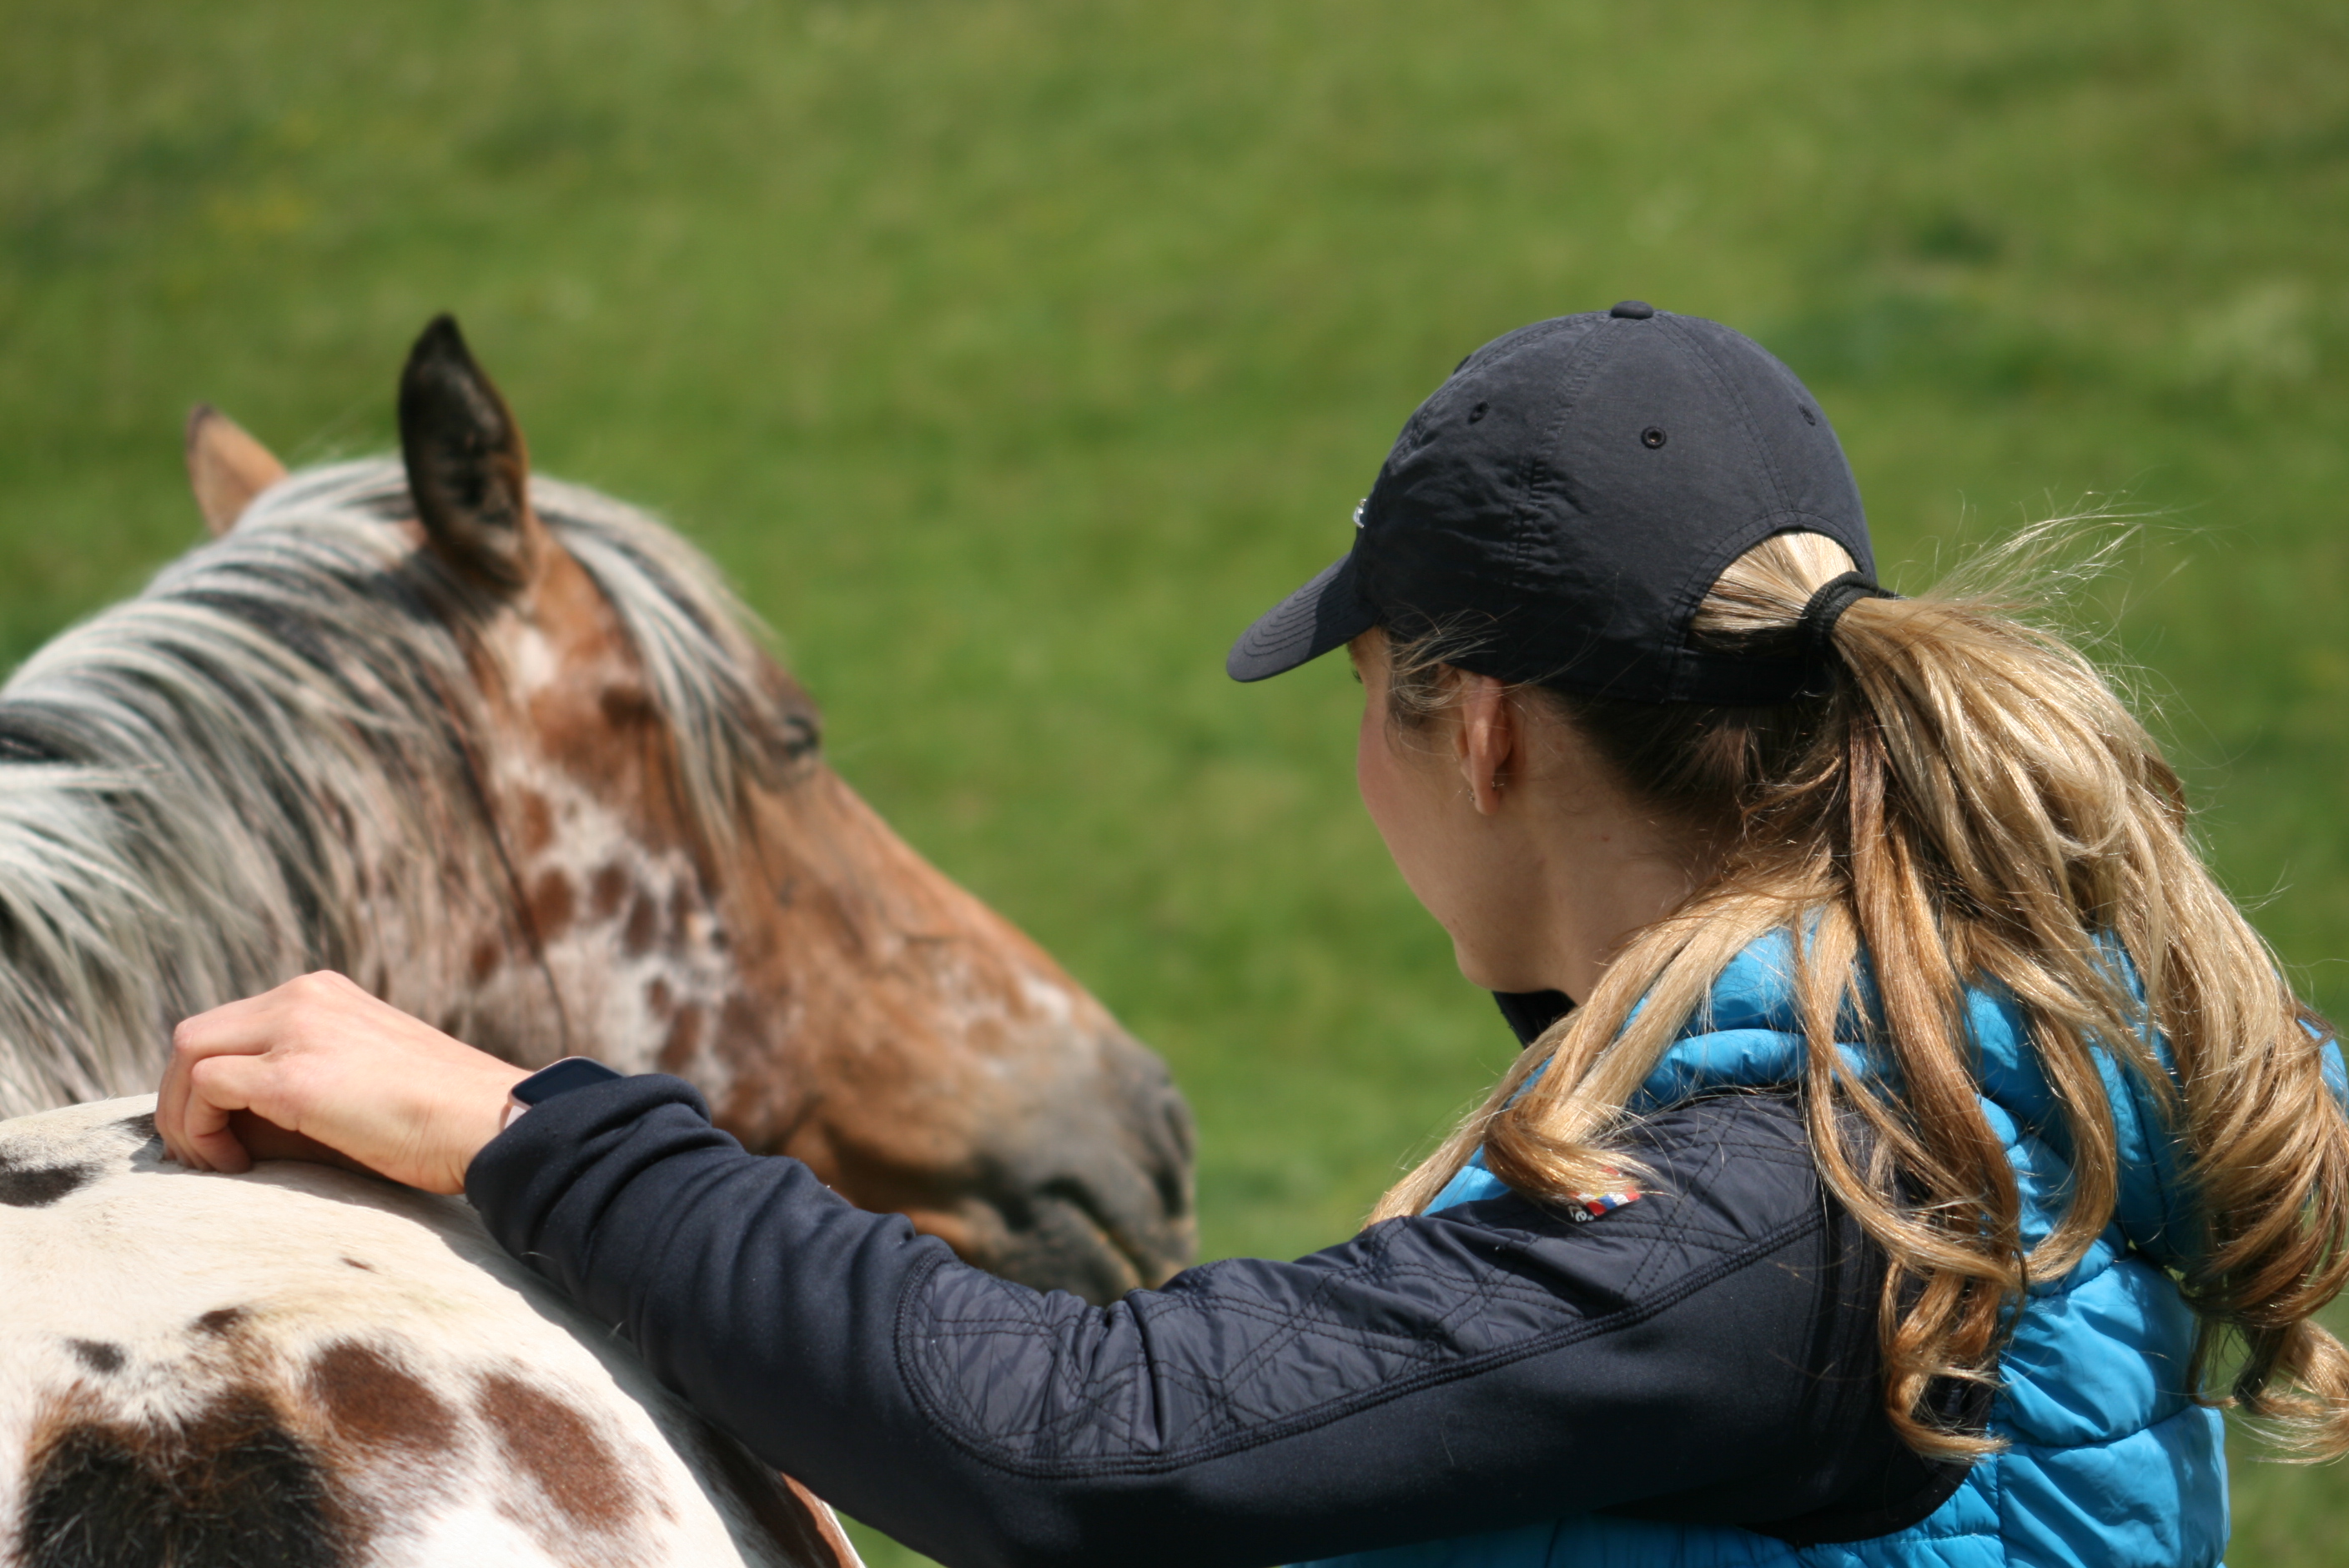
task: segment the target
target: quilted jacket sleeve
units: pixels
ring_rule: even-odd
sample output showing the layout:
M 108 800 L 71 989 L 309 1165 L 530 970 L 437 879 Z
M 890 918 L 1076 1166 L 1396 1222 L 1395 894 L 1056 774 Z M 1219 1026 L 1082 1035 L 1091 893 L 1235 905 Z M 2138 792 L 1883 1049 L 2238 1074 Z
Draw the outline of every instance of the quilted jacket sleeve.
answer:
M 1661 1177 L 1639 1200 L 1585 1222 L 1510 1195 L 1376 1227 L 1299 1262 L 1227 1259 L 1102 1308 L 990 1278 L 896 1218 L 855 1211 L 791 1159 L 751 1157 L 710 1127 L 690 1087 L 650 1076 L 579 1090 L 543 1105 L 486 1149 L 470 1173 L 469 1194 L 502 1243 L 632 1339 L 664 1380 L 761 1456 L 845 1510 L 947 1563 L 1269 1563 L 1608 1508 L 1797 1533 L 1824 1509 L 1896 1507 L 1918 1481 L 1877 1408 L 1872 1313 L 1881 1263 L 1821 1195 L 1795 1107 L 1783 1097 L 1746 1094 L 1700 1101 L 1651 1119 L 1636 1145 Z

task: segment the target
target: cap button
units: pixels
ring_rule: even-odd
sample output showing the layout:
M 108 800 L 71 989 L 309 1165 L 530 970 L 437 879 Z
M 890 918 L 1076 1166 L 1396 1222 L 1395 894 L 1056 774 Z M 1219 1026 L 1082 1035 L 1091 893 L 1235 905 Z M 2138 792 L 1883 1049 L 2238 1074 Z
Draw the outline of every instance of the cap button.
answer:
M 1609 314 L 1611 317 L 1639 320 L 1648 319 L 1655 315 L 1654 307 L 1641 300 L 1624 300 L 1612 306 Z

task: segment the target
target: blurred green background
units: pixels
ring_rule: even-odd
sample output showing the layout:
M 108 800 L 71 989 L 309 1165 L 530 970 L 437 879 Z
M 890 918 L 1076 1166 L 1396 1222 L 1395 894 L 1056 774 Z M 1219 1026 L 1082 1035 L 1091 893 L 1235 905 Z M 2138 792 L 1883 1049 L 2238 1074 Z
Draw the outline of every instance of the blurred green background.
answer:
M 453 308 L 524 420 L 539 466 L 660 509 L 725 563 L 827 706 L 835 762 L 919 847 L 1034 933 L 1172 1061 L 1199 1115 L 1205 1251 L 1293 1253 L 1343 1235 L 1386 1181 L 1506 1064 L 1512 1044 L 1402 886 L 1351 796 L 1352 686 L 1334 663 L 1247 690 L 1219 673 L 1228 638 L 1346 544 L 1348 515 L 1403 417 L 1469 347 L 1523 321 L 1637 295 L 1752 332 L 1810 379 L 1851 451 L 1892 581 L 1914 589 L 1956 552 L 2033 517 L 2116 497 L 2162 517 L 2084 618 L 2159 711 L 2194 783 L 2214 858 L 2320 1006 L 2349 1012 L 2349 7 L 2313 3 L 1619 5 L 870 0 L 856 5 L 413 3 L 359 15 L 285 2 L 0 2 L 0 665 L 116 596 L 198 537 L 177 454 L 185 407 L 213 400 L 295 462 L 388 448 L 395 368 L 428 315 Z M 2236 1568 L 2343 1562 L 2349 1511 L 2339 1471 L 2238 1466 Z

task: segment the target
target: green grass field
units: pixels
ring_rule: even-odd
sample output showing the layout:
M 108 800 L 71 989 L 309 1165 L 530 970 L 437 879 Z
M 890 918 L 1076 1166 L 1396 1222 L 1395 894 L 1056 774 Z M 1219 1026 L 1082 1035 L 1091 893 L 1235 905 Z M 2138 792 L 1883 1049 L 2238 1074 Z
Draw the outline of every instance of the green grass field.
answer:
M 1504 1066 L 1511 1043 L 1394 875 L 1351 795 L 1352 688 L 1336 666 L 1242 690 L 1221 676 L 1223 647 L 1257 611 L 1343 549 L 1349 512 L 1410 407 L 1473 346 L 1523 321 L 1636 295 L 1749 330 L 1809 377 L 1851 451 L 1896 585 L 2030 517 L 2115 499 L 2158 520 L 2082 617 L 2147 694 L 2195 783 L 2214 858 L 2318 1005 L 2349 1013 L 2349 9 L 2306 3 L 1609 5 L 864 0 L 857 4 L 417 4 L 352 15 L 281 2 L 0 0 L 0 666 L 140 582 L 198 535 L 176 451 L 186 405 L 213 400 L 295 461 L 386 448 L 396 366 L 428 315 L 452 307 L 522 416 L 539 466 L 661 509 L 727 565 L 828 707 L 836 763 L 919 847 L 1036 934 L 1172 1061 L 1199 1115 L 1205 1251 L 1293 1253 L 1343 1235 L 1400 1164 Z M 2239 1466 L 2236 1568 L 2349 1562 L 2342 1474 Z

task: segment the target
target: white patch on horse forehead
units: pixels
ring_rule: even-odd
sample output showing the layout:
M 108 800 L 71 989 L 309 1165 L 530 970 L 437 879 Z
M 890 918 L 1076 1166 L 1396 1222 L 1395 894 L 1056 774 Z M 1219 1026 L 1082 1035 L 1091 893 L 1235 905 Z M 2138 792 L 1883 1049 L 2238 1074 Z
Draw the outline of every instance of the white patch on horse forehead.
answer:
M 583 1559 L 669 1566 L 783 1562 L 737 1496 L 698 1478 L 712 1438 L 614 1341 L 506 1256 L 482 1232 L 467 1205 L 313 1165 L 274 1161 L 243 1178 L 195 1173 L 169 1163 L 139 1119 L 154 1103 L 147 1098 L 78 1107 L 0 1124 L 0 1162 L 14 1170 L 75 1170 L 72 1190 L 37 1203 L 0 1202 L 0 1255 L 9 1259 L 9 1308 L 0 1315 L 0 1564 L 14 1564 L 36 1477 L 30 1468 L 64 1427 L 112 1442 L 162 1432 L 161 1452 L 222 1408 L 261 1410 L 286 1434 L 279 1451 L 307 1455 L 366 1538 L 353 1568 L 574 1563 Z
M 500 640 L 508 681 L 515 696 L 524 698 L 553 686 L 568 675 L 551 642 L 538 626 L 516 622 L 511 634 Z
M 636 677 L 640 674 L 622 650 L 626 645 L 605 643 L 590 658 L 567 657 L 539 625 L 509 614 L 497 622 L 490 636 L 510 695 L 525 704 L 537 694 L 560 687 L 606 686 Z

